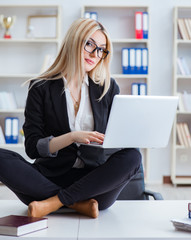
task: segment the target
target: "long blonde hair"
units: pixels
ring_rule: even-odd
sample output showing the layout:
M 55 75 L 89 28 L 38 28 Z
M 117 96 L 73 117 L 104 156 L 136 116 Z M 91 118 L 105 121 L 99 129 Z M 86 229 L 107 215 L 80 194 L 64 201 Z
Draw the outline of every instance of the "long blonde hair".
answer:
M 109 88 L 110 84 L 110 64 L 112 53 L 112 46 L 110 38 L 108 34 L 102 24 L 92 19 L 81 18 L 75 21 L 74 21 L 69 29 L 66 34 L 59 52 L 55 60 L 51 66 L 43 73 L 36 78 L 40 80 L 55 80 L 64 77 L 67 79 L 67 84 L 77 75 L 80 87 L 84 77 L 84 65 L 83 56 L 82 51 L 83 53 L 84 46 L 92 34 L 98 30 L 99 30 L 105 35 L 106 39 L 106 48 L 110 52 L 105 59 L 101 59 L 94 69 L 89 72 L 88 74 L 93 81 L 97 84 L 104 86 L 104 90 L 101 96 L 100 95 L 100 100 L 107 92 Z

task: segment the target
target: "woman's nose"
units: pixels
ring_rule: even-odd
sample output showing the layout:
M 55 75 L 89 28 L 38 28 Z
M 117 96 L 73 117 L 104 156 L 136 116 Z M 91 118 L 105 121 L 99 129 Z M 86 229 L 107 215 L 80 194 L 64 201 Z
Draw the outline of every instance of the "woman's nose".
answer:
M 91 53 L 90 54 L 91 57 L 98 57 L 98 54 L 97 49 Z

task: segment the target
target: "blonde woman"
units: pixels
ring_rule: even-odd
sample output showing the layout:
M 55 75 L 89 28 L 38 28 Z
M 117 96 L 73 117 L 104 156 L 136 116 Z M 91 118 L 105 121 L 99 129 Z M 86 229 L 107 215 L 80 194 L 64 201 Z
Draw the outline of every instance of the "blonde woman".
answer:
M 16 153 L 4 149 L 0 149 L 0 180 L 10 188 L 19 198 L 23 202 L 28 205 L 28 216 L 41 217 L 55 211 L 64 206 L 73 209 L 82 214 L 94 218 L 98 217 L 99 211 L 110 207 L 115 201 L 123 188 L 138 171 L 141 160 L 141 154 L 135 149 L 113 149 L 113 153 L 97 148 L 93 148 L 87 144 L 93 142 L 102 143 L 112 102 L 114 95 L 119 94 L 119 88 L 114 79 L 110 79 L 110 71 L 109 67 L 112 51 L 111 41 L 105 29 L 99 22 L 89 19 L 78 19 L 70 27 L 65 37 L 60 51 L 55 61 L 50 68 L 36 79 L 31 81 L 28 94 L 25 111 L 25 122 L 23 126 L 26 152 L 31 159 L 36 159 L 32 165 Z M 79 143 L 87 143 L 82 145 Z

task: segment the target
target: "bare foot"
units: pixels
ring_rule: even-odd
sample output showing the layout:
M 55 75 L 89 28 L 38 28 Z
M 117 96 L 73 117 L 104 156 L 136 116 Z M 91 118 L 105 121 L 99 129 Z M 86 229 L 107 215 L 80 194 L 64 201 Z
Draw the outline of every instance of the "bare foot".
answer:
M 92 218 L 97 218 L 99 214 L 98 206 L 98 202 L 94 199 L 90 199 L 90 200 L 83 201 L 72 204 L 74 205 L 67 206 L 72 209 L 73 209 L 82 214 L 86 216 L 88 216 Z
M 55 197 L 52 197 L 42 201 L 34 201 L 29 204 L 28 209 L 28 216 L 35 217 L 42 217 L 49 214 L 49 213 L 53 212 L 57 210 L 64 205 L 60 202 L 58 196 L 53 196 Z

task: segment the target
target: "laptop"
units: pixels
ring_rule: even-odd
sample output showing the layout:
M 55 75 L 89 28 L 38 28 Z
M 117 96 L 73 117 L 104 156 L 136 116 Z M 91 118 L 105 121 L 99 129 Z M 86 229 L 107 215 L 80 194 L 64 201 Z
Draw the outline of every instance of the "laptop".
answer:
M 104 141 L 102 145 L 95 143 L 91 143 L 87 145 L 89 146 L 107 148 L 162 148 L 166 147 L 169 141 L 170 136 L 177 108 L 178 102 L 178 97 L 172 96 L 155 96 L 115 95 L 112 105 L 106 129 Z

